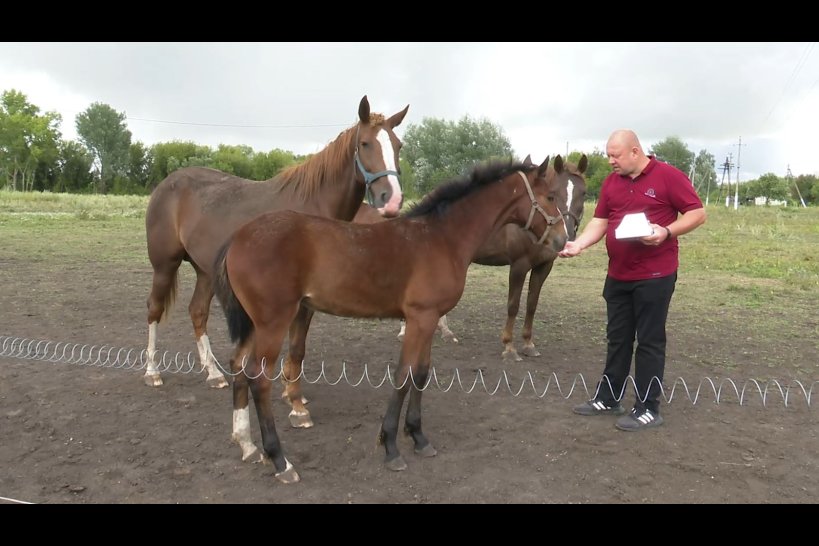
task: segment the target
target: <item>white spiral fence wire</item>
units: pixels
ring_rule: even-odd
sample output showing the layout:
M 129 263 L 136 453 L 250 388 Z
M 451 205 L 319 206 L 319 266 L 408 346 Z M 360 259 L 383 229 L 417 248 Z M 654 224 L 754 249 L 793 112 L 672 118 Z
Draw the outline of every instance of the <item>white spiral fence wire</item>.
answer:
M 620 392 L 615 392 L 605 376 L 598 384 L 596 378 L 591 389 L 582 373 L 576 373 L 571 381 L 562 383 L 554 371 L 543 378 L 526 370 L 520 378 L 513 378 L 505 369 L 499 370 L 497 380 L 488 379 L 482 369 L 475 370 L 473 379 L 465 378 L 458 368 L 440 370 L 432 366 L 425 381 L 417 384 L 411 370 L 401 381 L 396 382 L 393 369 L 388 365 L 381 371 L 374 371 L 368 364 L 356 365 L 342 362 L 340 372 L 335 373 L 322 361 L 316 376 L 307 372 L 304 366 L 297 377 L 286 381 L 302 380 L 310 384 L 324 383 L 334 386 L 343 382 L 353 387 L 358 387 L 365 383 L 376 390 L 389 383 L 392 388 L 402 388 L 411 381 L 415 389 L 424 390 L 433 387 L 446 393 L 456 389 L 467 394 L 482 391 L 491 396 L 507 393 L 518 397 L 530 392 L 539 398 L 545 398 L 551 389 L 567 400 L 577 390 L 589 399 L 601 389 L 608 389 L 616 400 L 622 400 L 628 388 L 637 391 L 633 377 L 629 376 Z M 694 405 L 706 398 L 703 393 L 709 393 L 717 404 L 733 399 L 743 406 L 758 398 L 766 408 L 771 398 L 781 400 L 785 407 L 795 404 L 794 399 L 801 400 L 810 408 L 819 381 L 805 382 L 795 379 L 786 382 L 777 379 L 736 381 L 730 378 L 715 379 L 708 377 L 701 378 L 694 388 L 681 376 L 661 387 L 663 397 L 668 404 L 681 395 L 678 390 Z M 92 345 L 68 342 L 59 342 L 0 335 L 0 357 L 43 362 L 139 371 L 147 368 L 147 350 L 121 348 L 105 345 Z M 185 374 L 202 372 L 202 365 L 192 352 L 165 352 L 155 354 L 156 367 L 160 373 Z M 263 364 L 258 373 L 246 375 L 252 378 L 264 374 L 271 380 L 279 380 L 284 373 L 282 361 L 273 367 L 276 373 L 268 374 L 270 366 Z M 225 375 L 232 376 L 237 374 L 216 363 Z M 246 367 L 244 363 L 238 373 L 245 373 Z

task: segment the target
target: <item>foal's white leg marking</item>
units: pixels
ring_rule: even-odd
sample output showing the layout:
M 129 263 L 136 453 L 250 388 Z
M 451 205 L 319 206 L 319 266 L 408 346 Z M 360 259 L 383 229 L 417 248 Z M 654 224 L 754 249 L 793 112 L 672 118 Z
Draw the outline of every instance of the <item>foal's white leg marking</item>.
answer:
M 156 350 L 157 322 L 153 322 L 148 325 L 147 369 L 143 379 L 146 385 L 155 387 L 163 384 L 159 371 L 157 369 L 155 360 Z
M 406 322 L 403 320 L 401 320 L 400 325 L 400 330 L 398 334 L 397 333 L 397 337 L 399 340 L 403 340 L 406 330 Z
M 208 373 L 207 382 L 211 387 L 218 388 L 223 388 L 229 386 L 224 376 L 216 366 L 207 334 L 203 334 L 197 341 L 197 346 L 203 369 L 207 369 Z
M 252 441 L 250 431 L 249 406 L 243 409 L 233 410 L 233 427 L 232 440 L 236 442 L 242 450 L 242 460 L 247 461 L 259 451 Z
M 395 153 L 389 135 L 385 129 L 380 129 L 376 137 L 381 145 L 382 154 L 386 170 L 398 171 L 397 167 L 395 163 Z M 392 195 L 389 202 L 378 212 L 385 212 L 391 215 L 395 215 L 399 212 L 402 201 L 402 193 L 397 176 L 391 174 L 386 176 L 392 189 Z

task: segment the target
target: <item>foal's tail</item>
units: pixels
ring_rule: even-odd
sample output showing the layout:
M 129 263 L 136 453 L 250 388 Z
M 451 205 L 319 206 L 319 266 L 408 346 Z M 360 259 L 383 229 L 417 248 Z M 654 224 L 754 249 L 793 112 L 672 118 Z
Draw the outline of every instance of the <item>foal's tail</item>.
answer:
M 231 241 L 229 240 L 219 251 L 214 265 L 215 277 L 215 293 L 223 309 L 228 325 L 230 337 L 233 342 L 244 343 L 253 331 L 253 324 L 249 316 L 236 297 L 229 280 L 226 265 L 226 257 Z

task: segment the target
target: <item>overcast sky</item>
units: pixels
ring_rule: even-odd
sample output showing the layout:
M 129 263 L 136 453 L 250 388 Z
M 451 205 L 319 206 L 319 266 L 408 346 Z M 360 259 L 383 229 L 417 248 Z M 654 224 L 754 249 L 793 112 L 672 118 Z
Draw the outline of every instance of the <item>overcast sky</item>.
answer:
M 134 139 L 149 145 L 159 141 L 190 140 L 200 144 L 248 144 L 258 151 L 280 148 L 302 154 L 318 151 L 356 120 L 360 97 L 368 95 L 372 110 L 390 115 L 410 104 L 409 112 L 397 133 L 429 116 L 455 121 L 465 116 L 488 119 L 503 129 L 517 154 L 538 160 L 567 150 L 604 151 L 607 137 L 615 128 L 634 128 L 646 149 L 668 136 L 678 135 L 695 154 L 705 147 L 721 163 L 730 152 L 744 181 L 770 171 L 784 177 L 789 166 L 794 174 L 819 174 L 819 54 L 814 43 L 363 43 L 203 43 L 189 44 L 139 43 L 46 44 L 0 43 L 0 90 L 18 89 L 43 111 L 55 110 L 63 116 L 63 138 L 76 139 L 75 116 L 97 101 L 125 113 Z

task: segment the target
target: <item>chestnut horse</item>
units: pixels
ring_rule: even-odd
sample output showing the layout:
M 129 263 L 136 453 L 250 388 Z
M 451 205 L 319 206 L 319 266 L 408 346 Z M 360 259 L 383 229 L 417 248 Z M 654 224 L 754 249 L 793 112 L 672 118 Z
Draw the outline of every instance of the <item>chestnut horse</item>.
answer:
M 546 176 L 548 160 L 538 167 L 521 163 L 490 164 L 473 171 L 471 176 L 442 185 L 404 215 L 389 221 L 367 225 L 340 221 L 289 211 L 265 213 L 237 230 L 217 258 L 216 292 L 226 316 L 232 340 L 240 342 L 231 364 L 234 380 L 234 435 L 246 460 L 255 450 L 249 434 L 248 383 L 254 399 L 265 452 L 276 467 L 276 477 L 284 483 L 299 481 L 298 473 L 284 455 L 276 432 L 271 399 L 272 380 L 283 341 L 289 330 L 291 339 L 306 336 L 303 309 L 350 317 L 407 319 L 407 330 L 394 378 L 395 388 L 387 407 L 379 437 L 386 450 L 386 466 L 393 471 L 407 468 L 396 443 L 400 414 L 406 394 L 410 394 L 404 429 L 413 439 L 416 453 L 430 457 L 437 453 L 421 430 L 421 395 L 429 374 L 432 338 L 438 319 L 457 304 L 463 292 L 468 267 L 476 251 L 495 229 L 509 221 L 524 226 L 542 243 L 558 253 L 567 239 L 563 220 Z M 295 412 L 301 404 L 300 382 L 301 362 L 288 359 L 283 374 L 287 382 L 287 394 Z
M 366 94 L 360 101 L 357 123 L 344 131 L 322 150 L 303 163 L 285 170 L 268 181 L 256 182 L 207 168 L 192 167 L 176 170 L 158 185 L 151 195 L 146 214 L 146 226 L 148 255 L 153 268 L 153 284 L 148 300 L 148 328 L 147 369 L 143 380 L 151 387 L 163 384 L 155 360 L 158 322 L 164 317 L 176 294 L 178 269 L 183 261 L 189 261 L 196 273 L 196 283 L 189 309 L 200 359 L 208 373 L 207 384 L 217 388 L 227 387 L 227 382 L 214 360 L 207 332 L 210 304 L 213 297 L 213 266 L 217 252 L 237 228 L 262 213 L 275 210 L 296 210 L 331 218 L 351 220 L 365 195 L 383 217 L 397 216 L 403 197 L 398 178 L 398 154 L 401 144 L 393 131 L 404 119 L 409 106 L 389 118 L 371 111 Z

